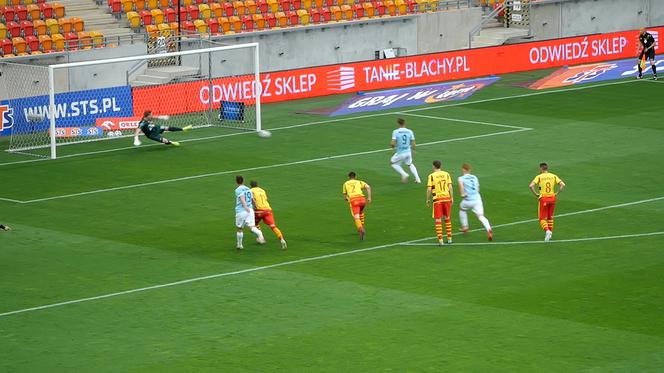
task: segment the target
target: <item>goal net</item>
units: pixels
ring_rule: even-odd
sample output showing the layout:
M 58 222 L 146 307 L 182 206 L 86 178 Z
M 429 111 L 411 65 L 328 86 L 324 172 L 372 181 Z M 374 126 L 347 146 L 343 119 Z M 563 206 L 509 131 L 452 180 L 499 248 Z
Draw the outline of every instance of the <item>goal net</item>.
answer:
M 4 106 L 13 116 L 11 123 L 3 123 L 4 134 L 9 131 L 9 152 L 54 158 L 59 156 L 107 151 L 132 145 L 132 138 L 145 111 L 151 111 L 156 125 L 181 128 L 189 125 L 207 130 L 199 132 L 200 136 L 213 135 L 217 127 L 256 131 L 261 130 L 258 43 L 251 43 L 200 49 L 185 50 L 111 59 L 40 66 L 2 63 L 0 80 L 6 79 L 9 99 L 0 101 L 0 112 Z M 188 138 L 178 134 L 169 134 L 168 138 Z

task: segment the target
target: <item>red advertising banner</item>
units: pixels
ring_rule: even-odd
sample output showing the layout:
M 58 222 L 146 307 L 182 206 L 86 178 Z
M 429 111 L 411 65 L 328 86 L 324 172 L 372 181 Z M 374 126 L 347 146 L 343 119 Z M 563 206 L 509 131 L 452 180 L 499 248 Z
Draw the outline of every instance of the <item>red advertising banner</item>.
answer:
M 636 57 L 638 49 L 638 30 L 619 32 L 492 47 L 395 58 L 266 73 L 261 73 L 262 102 L 266 103 L 343 93 L 391 88 L 445 81 L 456 80 L 500 74 Z M 242 77 L 214 79 L 210 88 L 208 81 L 202 81 L 170 84 L 153 87 L 139 87 L 133 89 L 134 113 L 141 113 L 146 109 L 165 114 L 176 114 L 207 110 L 211 98 L 214 108 L 218 108 L 221 101 L 253 103 L 256 91 L 251 75 Z M 648 30 L 658 40 L 658 35 L 664 31 L 664 27 L 656 27 Z M 661 52 L 663 47 L 658 44 L 655 52 Z

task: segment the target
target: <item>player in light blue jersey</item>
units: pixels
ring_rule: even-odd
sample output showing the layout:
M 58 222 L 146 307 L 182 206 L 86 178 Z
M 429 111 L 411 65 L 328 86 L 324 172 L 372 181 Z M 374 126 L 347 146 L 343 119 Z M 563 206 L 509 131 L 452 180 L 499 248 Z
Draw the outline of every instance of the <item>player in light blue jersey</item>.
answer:
M 471 210 L 475 213 L 487 232 L 489 242 L 494 238 L 489 220 L 484 215 L 484 211 L 482 199 L 480 193 L 480 184 L 478 178 L 470 173 L 472 167 L 468 164 L 462 164 L 462 171 L 463 175 L 458 178 L 459 189 L 462 199 L 459 212 L 461 225 L 461 231 L 465 233 L 469 231 L 467 210 Z
M 235 190 L 235 196 L 236 204 L 235 208 L 237 233 L 237 249 L 239 250 L 243 249 L 243 227 L 248 226 L 253 233 L 257 236 L 257 242 L 260 244 L 264 244 L 265 240 L 262 233 L 255 225 L 255 218 L 253 208 L 253 196 L 251 190 L 243 184 L 244 180 L 243 177 L 238 175 L 236 178 L 236 182 L 238 186 Z
M 391 141 L 391 147 L 396 150 L 395 154 L 391 157 L 391 167 L 395 169 L 402 177 L 402 182 L 406 183 L 409 176 L 403 169 L 402 164 L 404 164 L 408 166 L 415 179 L 415 183 L 421 183 L 421 181 L 416 168 L 412 160 L 412 153 L 416 145 L 415 140 L 415 136 L 413 131 L 405 127 L 405 120 L 400 117 L 397 121 L 399 127 L 393 131 Z

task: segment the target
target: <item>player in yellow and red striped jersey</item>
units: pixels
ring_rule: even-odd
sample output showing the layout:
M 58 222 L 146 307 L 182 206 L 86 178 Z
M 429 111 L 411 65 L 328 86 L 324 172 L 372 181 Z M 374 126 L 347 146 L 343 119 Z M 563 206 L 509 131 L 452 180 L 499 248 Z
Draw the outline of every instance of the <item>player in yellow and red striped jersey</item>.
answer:
M 372 197 L 371 189 L 370 185 L 360 180 L 356 180 L 356 173 L 352 171 L 348 175 L 349 180 L 344 183 L 342 189 L 343 196 L 345 201 L 349 202 L 351 213 L 354 219 L 360 239 L 363 240 L 365 232 L 364 226 L 365 222 L 364 209 L 368 203 L 371 203 Z M 367 194 L 366 199 L 362 189 L 366 190 Z
M 538 214 L 540 225 L 545 232 L 545 241 L 551 240 L 554 223 L 553 217 L 556 204 L 556 197 L 565 187 L 565 183 L 555 174 L 548 172 L 548 167 L 547 163 L 540 163 L 540 169 L 541 173 L 534 178 L 530 184 L 529 187 L 532 192 L 539 200 L 538 207 Z M 535 186 L 538 186 L 539 192 L 535 190 Z M 558 190 L 556 192 L 556 186 L 558 186 Z
M 448 244 L 452 243 L 451 207 L 453 200 L 453 191 L 451 175 L 448 172 L 441 170 L 441 161 L 436 159 L 433 163 L 433 172 L 428 176 L 427 180 L 426 206 L 430 206 L 430 201 L 433 201 L 433 217 L 435 220 L 435 229 L 439 244 L 443 246 L 442 219 L 444 216 Z
M 259 187 L 257 181 L 251 181 L 250 184 L 251 188 L 250 190 L 253 196 L 254 211 L 256 227 L 260 223 L 261 219 L 265 224 L 269 226 L 276 236 L 280 241 L 282 249 L 286 250 L 287 244 L 282 233 L 276 225 L 274 218 L 273 211 L 268 201 L 268 198 L 265 190 Z

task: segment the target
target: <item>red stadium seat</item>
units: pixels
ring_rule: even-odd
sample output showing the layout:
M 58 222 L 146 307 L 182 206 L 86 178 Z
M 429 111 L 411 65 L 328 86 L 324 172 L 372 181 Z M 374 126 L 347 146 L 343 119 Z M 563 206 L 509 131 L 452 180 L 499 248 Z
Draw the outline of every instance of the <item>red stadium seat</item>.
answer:
M 78 48 L 78 35 L 74 32 L 70 32 L 65 34 L 65 38 L 67 47 L 67 49 L 72 50 L 77 50 Z
M 195 20 L 199 18 L 200 12 L 199 14 L 199 9 L 197 5 L 191 5 L 187 7 L 188 14 L 189 13 L 190 20 Z
M 321 16 L 319 10 L 315 8 L 311 8 L 310 10 L 309 8 L 310 19 L 312 23 L 319 23 L 321 19 Z
M 51 5 L 47 3 L 41 3 L 39 6 L 44 19 L 54 18 L 53 17 L 53 9 Z
M 320 8 L 321 21 L 324 22 L 329 22 L 331 19 L 331 13 L 329 9 L 330 8 L 324 7 L 322 8 Z
M 296 11 L 288 11 L 284 13 L 286 14 L 286 17 L 288 18 L 290 26 L 294 26 L 299 24 L 299 17 Z
M 7 23 L 11 21 L 15 21 L 16 15 L 14 8 L 11 6 L 4 6 L 0 8 L 0 13 L 1 11 L 4 21 L 4 23 Z
M 293 0 L 292 2 L 292 6 L 293 10 L 297 11 L 298 10 L 302 8 L 302 1 L 300 0 Z
M 257 7 L 259 13 L 264 14 L 268 12 L 268 5 L 267 0 L 258 0 L 257 3 Z
M 189 14 L 187 8 L 187 7 L 182 6 L 180 9 L 180 20 L 183 21 L 188 20 Z M 177 14 L 177 11 L 176 12 Z
M 415 13 L 417 10 L 417 4 L 416 0 L 406 0 L 406 4 L 408 13 Z
M 264 15 L 264 19 L 266 23 L 267 27 L 272 28 L 276 27 L 276 15 L 275 17 L 274 13 L 267 13 Z
M 207 26 L 208 24 L 209 32 L 212 34 L 218 34 L 220 29 L 220 26 L 218 21 L 217 18 L 210 18 L 206 20 Z
M 122 13 L 122 7 L 121 0 L 111 0 L 111 11 L 115 16 L 119 18 L 121 13 Z M 54 12 L 57 19 L 57 14 L 56 10 L 54 7 Z
M 243 15 L 241 18 L 243 26 L 243 29 L 248 32 L 250 32 L 254 30 L 254 21 L 251 15 Z
M 279 0 L 279 2 L 281 9 L 282 12 L 286 12 L 291 10 L 292 0 Z
M 14 7 L 14 8 L 16 15 L 17 20 L 20 22 L 28 19 L 28 12 L 26 6 L 22 5 L 18 5 Z
M 27 45 L 31 52 L 35 51 L 39 51 L 39 41 L 37 37 L 33 35 L 29 35 L 25 37 L 25 41 Z
M 182 28 L 181 32 L 184 34 L 192 34 L 196 32 L 196 28 L 193 22 L 189 21 L 183 21 L 182 23 L 181 21 Z
M 22 34 L 24 38 L 30 35 L 34 35 L 34 29 L 32 21 L 24 20 L 19 23 L 21 31 L 21 35 Z
M 0 46 L 2 50 L 2 54 L 4 55 L 13 54 L 13 45 L 11 40 L 7 39 L 4 39 L 0 40 Z
M 380 16 L 384 16 L 386 13 L 386 8 L 385 4 L 381 1 L 375 1 L 373 4 L 375 11 L 375 15 Z
M 146 26 L 152 24 L 152 15 L 150 11 L 148 10 L 142 10 L 139 14 L 140 17 L 144 26 Z
M 6 23 L 8 35 L 11 38 L 15 37 L 19 37 L 21 33 L 21 29 L 19 23 L 18 23 L 14 21 L 11 21 Z
M 233 5 L 229 2 L 225 2 L 222 6 L 223 6 L 225 16 L 228 17 L 230 17 L 234 15 L 234 9 Z
M 165 21 L 166 22 L 170 23 L 174 22 L 177 22 L 177 13 L 175 9 L 171 8 L 166 8 L 163 10 Z
M 359 3 L 353 5 L 353 9 L 355 13 L 355 18 L 359 19 L 363 17 L 364 17 L 364 8 L 361 3 L 360 5 Z

